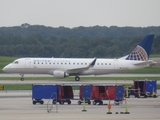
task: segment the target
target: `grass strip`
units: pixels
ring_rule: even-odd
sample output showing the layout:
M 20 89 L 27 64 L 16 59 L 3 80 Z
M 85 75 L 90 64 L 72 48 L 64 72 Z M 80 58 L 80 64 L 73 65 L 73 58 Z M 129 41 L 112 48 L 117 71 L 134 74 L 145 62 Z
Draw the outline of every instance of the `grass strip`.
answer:
M 4 90 L 32 90 L 32 84 L 4 84 L 3 87 L 4 85 Z M 73 86 L 72 89 L 74 90 L 78 90 L 79 88 L 79 86 Z M 160 84 L 158 84 L 157 87 L 157 89 L 160 89 Z M 127 86 L 132 86 L 132 84 L 128 84 Z

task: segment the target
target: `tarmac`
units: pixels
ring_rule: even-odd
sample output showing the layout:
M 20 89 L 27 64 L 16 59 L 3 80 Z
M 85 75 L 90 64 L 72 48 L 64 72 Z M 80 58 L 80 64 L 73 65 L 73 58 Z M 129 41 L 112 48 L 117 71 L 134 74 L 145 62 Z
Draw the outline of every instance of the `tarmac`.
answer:
M 58 103 L 55 105 L 52 104 L 52 100 L 44 100 L 44 104 L 42 105 L 38 103 L 35 105 L 32 104 L 32 91 L 30 90 L 0 90 L 0 120 L 54 120 L 105 120 L 109 119 L 110 120 L 160 120 L 160 95 L 160 90 L 157 90 L 157 94 L 159 97 L 155 98 L 136 98 L 132 95 L 131 97 L 126 99 L 127 101 L 127 108 L 125 103 L 123 100 L 123 103 L 119 105 L 115 105 L 113 100 L 112 102 L 111 100 L 111 110 L 112 114 L 107 114 L 108 110 L 108 100 L 103 101 L 104 105 L 92 105 L 94 104 L 88 105 L 89 104 L 83 105 L 84 104 L 78 105 L 78 100 L 71 100 L 71 105 L 68 105 L 66 102 L 63 106 Z M 73 80 L 59 80 L 55 81 L 49 80 L 27 80 L 23 81 L 17 80 L 0 80 L 1 84 L 56 84 L 60 84 L 64 83 L 71 84 L 87 84 L 91 83 L 91 80 L 81 81 L 77 82 Z M 118 81 L 112 80 L 107 81 L 101 80 L 97 80 L 92 82 L 92 84 L 126 84 L 133 83 L 133 81 L 121 80 L 116 80 Z M 72 91 L 74 92 L 74 96 L 78 97 L 79 93 L 78 91 Z M 124 114 L 125 112 L 129 112 L 131 114 Z M 157 83 L 159 84 L 160 81 L 158 79 Z M 84 113 L 83 110 L 87 110 Z
M 44 104 L 42 105 L 38 103 L 35 105 L 32 104 L 32 91 L 30 90 L 16 91 L 18 90 L 12 91 L 6 91 L 2 90 L 1 92 L 0 90 L 0 120 L 54 120 L 107 120 L 105 119 L 113 120 L 160 120 L 160 98 L 136 98 L 132 95 L 131 98 L 126 99 L 128 108 L 123 100 L 123 103 L 119 105 L 115 105 L 113 100 L 112 102 L 111 100 L 111 110 L 112 114 L 107 114 L 108 110 L 108 101 L 104 99 L 104 105 L 95 105 L 91 104 L 91 105 L 86 104 L 85 107 L 83 104 L 79 105 L 77 104 L 78 100 L 71 100 L 71 106 L 66 103 L 64 105 L 60 105 L 58 102 L 57 105 L 52 105 L 52 101 L 46 100 L 44 100 Z M 129 112 L 131 114 L 124 114 L 125 112 Z M 160 90 L 158 90 L 158 95 L 160 95 Z M 78 95 L 78 92 L 73 93 L 77 95 Z M 83 110 L 87 110 L 84 113 Z

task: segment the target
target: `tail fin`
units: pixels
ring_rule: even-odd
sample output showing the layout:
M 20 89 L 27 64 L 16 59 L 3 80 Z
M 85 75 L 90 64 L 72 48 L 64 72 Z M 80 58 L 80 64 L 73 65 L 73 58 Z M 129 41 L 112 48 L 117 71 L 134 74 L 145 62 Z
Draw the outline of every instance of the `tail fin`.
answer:
M 149 57 L 150 53 L 153 40 L 154 36 L 155 35 L 149 35 L 145 37 L 135 48 L 126 58 L 126 60 L 134 60 L 143 61 L 147 61 Z

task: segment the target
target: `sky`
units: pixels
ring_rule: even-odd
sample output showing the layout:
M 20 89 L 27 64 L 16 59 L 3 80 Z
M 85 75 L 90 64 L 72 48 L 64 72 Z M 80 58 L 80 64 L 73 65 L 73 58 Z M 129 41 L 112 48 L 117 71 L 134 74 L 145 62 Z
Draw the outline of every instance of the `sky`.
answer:
M 53 27 L 58 27 L 62 26 L 66 27 L 71 28 L 82 26 L 86 27 L 95 26 L 108 26 L 106 27 L 114 26 L 123 27 L 128 26 L 137 27 L 160 26 L 160 0 L 0 0 L 0 27 L 6 27 L 19 26 L 24 23 L 27 23 L 31 25 L 41 25 Z

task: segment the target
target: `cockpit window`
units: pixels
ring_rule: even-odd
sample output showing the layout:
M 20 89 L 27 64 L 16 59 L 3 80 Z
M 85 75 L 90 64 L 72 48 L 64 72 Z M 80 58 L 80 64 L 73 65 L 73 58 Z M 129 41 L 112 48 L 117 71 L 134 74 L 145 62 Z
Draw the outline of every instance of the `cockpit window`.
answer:
M 17 64 L 18 64 L 18 61 L 15 61 L 12 63 Z

